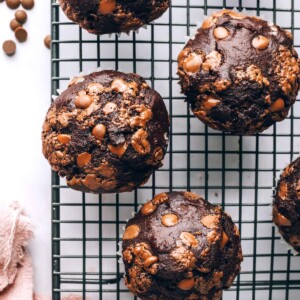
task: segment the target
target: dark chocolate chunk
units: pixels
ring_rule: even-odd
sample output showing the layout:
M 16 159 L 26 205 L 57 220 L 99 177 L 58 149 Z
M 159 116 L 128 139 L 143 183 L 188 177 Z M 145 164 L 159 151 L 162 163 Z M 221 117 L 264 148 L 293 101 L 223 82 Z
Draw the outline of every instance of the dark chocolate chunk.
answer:
M 43 141 L 43 152 L 54 170 L 62 176 L 66 176 L 68 185 L 73 188 L 81 191 L 99 193 L 109 193 L 130 191 L 147 181 L 154 170 L 162 166 L 162 160 L 166 152 L 169 129 L 169 123 L 168 114 L 162 98 L 155 90 L 151 89 L 145 81 L 139 75 L 110 71 L 101 71 L 86 76 L 74 78 L 70 84 L 69 88 L 60 95 L 51 106 L 44 121 L 42 137 Z
M 229 10 L 223 10 L 209 17 L 198 30 L 195 36 L 190 39 L 178 57 L 178 72 L 182 89 L 196 117 L 212 128 L 239 135 L 249 135 L 263 131 L 276 122 L 284 120 L 295 101 L 299 89 L 300 79 L 300 62 L 298 55 L 293 46 L 293 39 L 291 33 L 263 20 L 256 17 L 251 17 Z
M 230 287 L 240 270 L 240 264 L 243 259 L 239 231 L 229 216 L 218 207 L 211 204 L 192 192 L 173 192 L 156 195 L 151 201 L 147 202 L 133 218 L 129 220 L 123 236 L 122 255 L 125 266 L 125 283 L 130 291 L 142 300 L 157 299 L 163 300 L 168 299 L 176 300 L 197 299 L 221 299 L 223 290 Z

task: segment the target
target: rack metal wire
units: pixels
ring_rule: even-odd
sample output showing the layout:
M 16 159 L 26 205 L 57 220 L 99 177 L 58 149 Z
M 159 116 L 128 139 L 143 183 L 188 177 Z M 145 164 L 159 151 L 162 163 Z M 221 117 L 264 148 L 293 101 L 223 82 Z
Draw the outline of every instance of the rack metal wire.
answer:
M 172 0 L 172 6 L 164 16 L 138 33 L 97 37 L 89 34 L 66 19 L 55 0 L 51 0 L 52 24 L 52 93 L 56 94 L 58 88 L 65 88 L 70 77 L 82 71 L 92 71 L 99 67 L 139 73 L 156 89 L 162 94 L 171 116 L 171 139 L 163 168 L 156 172 L 147 184 L 133 192 L 116 195 L 98 195 L 82 194 L 67 188 L 64 180 L 52 173 L 52 285 L 53 299 L 57 300 L 70 293 L 82 295 L 83 299 L 120 300 L 135 299 L 125 287 L 122 278 L 122 268 L 118 262 L 117 252 L 123 225 L 140 204 L 162 191 L 181 190 L 191 190 L 203 195 L 209 201 L 220 205 L 231 215 L 241 231 L 244 259 L 242 271 L 229 291 L 224 292 L 223 299 L 292 300 L 299 299 L 300 283 L 300 257 L 294 257 L 285 244 L 280 243 L 280 238 L 271 222 L 271 203 L 272 189 L 282 168 L 298 154 L 300 147 L 300 101 L 296 102 L 288 119 L 261 134 L 250 137 L 237 137 L 214 131 L 201 124 L 190 112 L 179 89 L 176 72 L 177 66 L 176 57 L 184 44 L 184 36 L 190 35 L 196 24 L 204 16 L 224 7 L 228 8 L 247 9 L 247 13 L 261 15 L 294 33 L 296 50 L 300 50 L 300 1 L 292 0 Z

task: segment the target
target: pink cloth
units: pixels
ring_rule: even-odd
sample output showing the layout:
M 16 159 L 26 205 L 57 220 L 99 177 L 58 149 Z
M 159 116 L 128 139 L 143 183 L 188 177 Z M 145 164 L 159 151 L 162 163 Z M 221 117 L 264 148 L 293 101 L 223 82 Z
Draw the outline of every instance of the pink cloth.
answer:
M 27 299 L 32 299 L 24 297 L 31 291 L 32 296 L 32 279 L 33 275 L 30 257 L 25 248 L 29 239 L 33 236 L 31 224 L 29 218 L 25 216 L 23 211 L 17 203 L 9 205 L 1 202 L 0 205 L 0 296 L 1 300 L 4 299 L 10 300 Z M 12 287 L 8 287 L 15 282 L 14 281 L 18 282 L 20 286 L 16 290 L 22 298 L 7 296 L 9 295 L 13 295 Z
M 19 266 L 17 275 L 16 276 L 15 281 L 10 285 L 1 293 L 0 294 L 0 299 L 3 300 L 32 300 L 33 286 L 33 273 L 31 261 L 29 254 L 25 252 L 24 255 L 22 265 Z

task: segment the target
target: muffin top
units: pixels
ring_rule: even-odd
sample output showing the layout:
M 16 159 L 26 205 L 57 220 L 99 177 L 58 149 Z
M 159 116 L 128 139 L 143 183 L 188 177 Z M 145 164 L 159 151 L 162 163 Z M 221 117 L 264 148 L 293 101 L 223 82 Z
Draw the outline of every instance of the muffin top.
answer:
M 276 191 L 273 204 L 273 219 L 274 223 L 278 226 L 279 230 L 283 237 L 296 251 L 300 251 L 300 158 L 296 159 L 296 160 L 286 167 L 279 180 Z
M 164 103 L 160 95 L 147 84 L 139 75 L 110 71 L 101 71 L 85 76 L 74 78 L 70 85 L 52 104 L 47 114 L 43 127 L 43 152 L 54 170 L 59 172 L 59 176 L 66 176 L 69 185 L 74 188 L 85 191 L 106 192 L 126 191 L 131 190 L 149 178 L 153 171 L 162 165 L 162 160 L 166 151 L 169 132 L 169 117 Z
M 100 34 L 126 32 L 137 29 L 161 16 L 170 6 L 170 0 L 155 0 L 151 1 L 145 0 L 128 1 L 122 0 L 59 0 L 62 8 L 68 18 L 77 23 L 82 27 L 91 33 Z
M 160 193 L 145 204 L 134 217 L 128 221 L 123 237 L 122 253 L 126 271 L 125 282 L 130 291 L 142 299 L 199 299 L 204 296 L 208 299 L 220 299 L 223 289 L 230 287 L 240 268 L 242 256 L 239 233 L 231 218 L 218 207 L 211 204 L 194 193 L 185 192 Z
M 294 103 L 298 92 L 300 79 L 300 63 L 298 55 L 293 46 L 292 34 L 271 23 L 265 21 L 256 17 L 251 17 L 228 10 L 223 10 L 208 18 L 198 30 L 195 36 L 191 38 L 179 55 L 178 60 L 179 65 L 178 70 L 183 93 L 185 93 L 195 115 L 206 124 L 215 129 L 237 134 L 251 134 L 263 131 L 275 122 L 282 120 L 286 117 L 290 108 Z

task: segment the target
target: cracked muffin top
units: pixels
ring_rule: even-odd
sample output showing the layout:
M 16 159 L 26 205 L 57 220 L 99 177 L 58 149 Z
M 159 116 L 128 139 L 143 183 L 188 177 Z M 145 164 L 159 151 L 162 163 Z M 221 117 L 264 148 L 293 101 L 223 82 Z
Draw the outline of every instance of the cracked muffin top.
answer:
M 170 6 L 170 0 L 156 0 L 152 1 L 146 0 L 130 0 L 132 1 L 124 0 L 59 0 L 60 5 L 67 17 L 74 22 L 78 23 L 83 28 L 92 33 L 100 35 L 108 33 L 113 33 L 128 32 L 132 30 L 136 30 L 141 27 L 160 17 Z
M 299 89 L 300 77 L 300 63 L 298 55 L 293 46 L 293 38 L 291 33 L 263 20 L 256 17 L 251 17 L 229 10 L 222 10 L 206 19 L 195 35 L 189 41 L 178 56 L 178 72 L 182 89 L 196 117 L 212 128 L 239 135 L 249 135 L 263 131 L 276 122 L 285 119 L 291 107 L 294 103 Z
M 154 299 L 171 299 L 175 300 L 196 299 L 216 300 L 222 298 L 222 290 L 230 287 L 240 270 L 240 265 L 243 258 L 241 248 L 239 232 L 229 216 L 218 207 L 211 204 L 192 192 L 159 193 L 150 201 L 145 204 L 133 218 L 128 221 L 123 237 L 122 250 L 123 259 L 125 266 L 125 283 L 131 292 L 143 300 Z
M 141 76 L 134 74 L 128 74 L 112 71 L 103 71 L 84 76 L 74 78 L 67 89 L 53 102 L 46 116 L 42 131 L 43 151 L 53 170 L 58 172 L 60 176 L 66 176 L 67 184 L 74 189 L 86 192 L 107 193 L 130 191 L 147 181 L 154 170 L 162 166 L 162 160 L 166 152 L 169 133 L 169 117 L 163 100 L 157 92 L 149 87 Z

